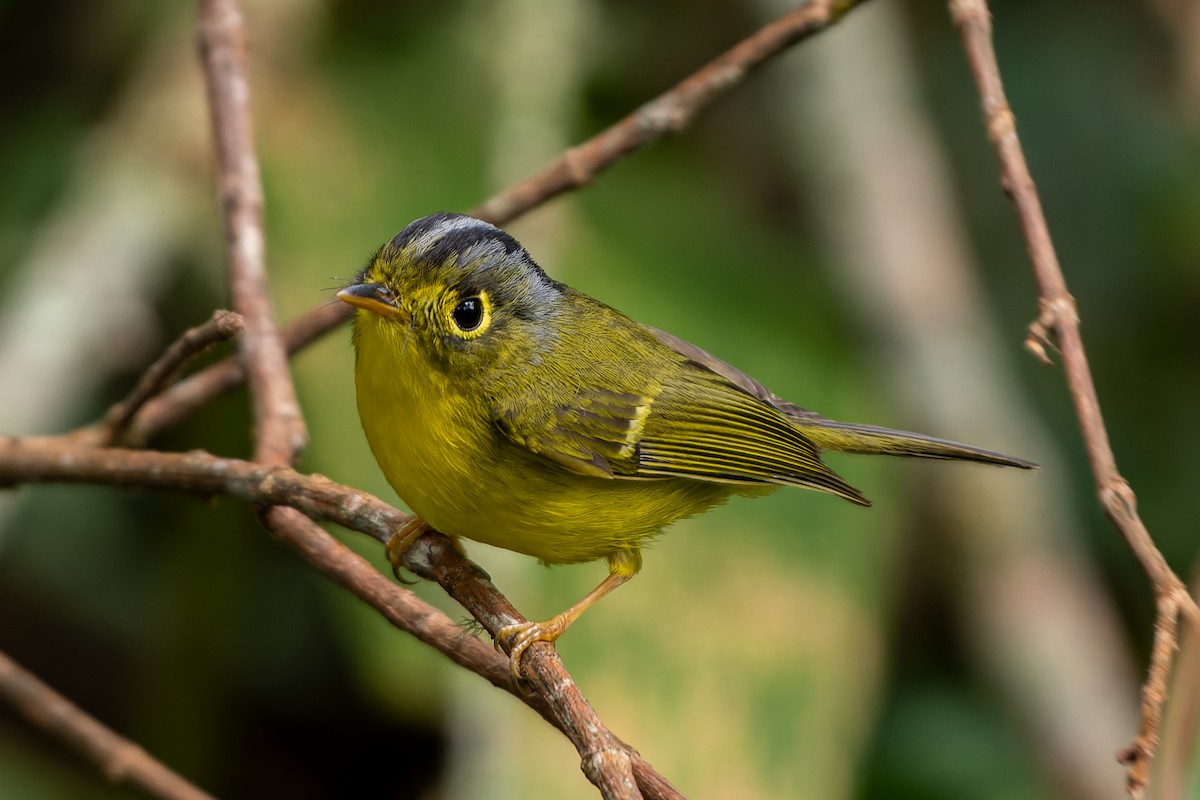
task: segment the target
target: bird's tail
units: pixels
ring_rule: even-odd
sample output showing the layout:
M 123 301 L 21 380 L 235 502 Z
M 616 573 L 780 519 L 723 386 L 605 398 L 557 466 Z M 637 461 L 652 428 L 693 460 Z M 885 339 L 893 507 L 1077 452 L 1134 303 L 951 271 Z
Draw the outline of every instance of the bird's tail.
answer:
M 1036 468 L 1036 464 L 1026 460 L 969 445 L 916 433 L 895 430 L 877 426 L 838 422 L 819 418 L 793 420 L 808 438 L 821 449 L 848 453 L 871 454 L 957 460 L 966 460 L 1025 469 Z

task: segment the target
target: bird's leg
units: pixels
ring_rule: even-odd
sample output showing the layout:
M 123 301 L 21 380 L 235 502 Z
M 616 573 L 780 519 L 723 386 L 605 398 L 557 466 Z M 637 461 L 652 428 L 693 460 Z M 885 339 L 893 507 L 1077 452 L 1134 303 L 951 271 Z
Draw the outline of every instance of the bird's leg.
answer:
M 536 641 L 554 642 L 589 608 L 612 591 L 632 578 L 641 568 L 641 558 L 639 550 L 617 552 L 609 556 L 609 575 L 584 597 L 564 611 L 549 619 L 541 622 L 528 621 L 505 626 L 498 630 L 495 638 L 497 643 L 511 637 L 510 660 L 510 670 L 515 682 L 520 679 L 520 660 L 526 649 Z
M 434 530 L 419 517 L 414 514 L 406 523 L 393 532 L 386 545 L 386 556 L 392 567 L 393 574 L 397 580 L 403 583 L 412 583 L 400 576 L 400 570 L 403 566 L 403 560 L 408 550 L 421 535 Z

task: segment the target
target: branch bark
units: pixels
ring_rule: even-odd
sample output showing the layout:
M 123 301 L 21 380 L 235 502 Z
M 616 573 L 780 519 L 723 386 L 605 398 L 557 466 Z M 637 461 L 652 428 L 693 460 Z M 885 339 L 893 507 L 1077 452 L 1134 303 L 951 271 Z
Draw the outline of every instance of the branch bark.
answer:
M 218 182 L 226 240 L 231 292 L 234 309 L 245 318 L 245 330 L 238 344 L 248 374 L 255 421 L 255 459 L 269 463 L 291 463 L 306 443 L 306 432 L 288 367 L 287 358 L 272 312 L 265 262 L 265 244 L 262 224 L 263 190 L 253 142 L 249 84 L 245 67 L 246 36 L 243 18 L 236 0 L 201 0 L 200 43 L 218 161 Z
M 1144 796 L 1151 762 L 1156 751 L 1168 677 L 1178 644 L 1178 631 L 1181 614 L 1200 624 L 1200 611 L 1181 580 L 1170 569 L 1136 511 L 1136 494 L 1119 472 L 1105 426 L 1080 332 L 1078 311 L 1057 258 L 1037 191 L 1024 157 L 1013 115 L 1005 94 L 993 45 L 991 17 L 986 0 L 949 0 L 950 13 L 961 38 L 981 101 L 986 131 L 1000 164 L 1001 185 L 1014 204 L 1039 289 L 1039 314 L 1031 326 L 1026 346 L 1044 362 L 1049 362 L 1045 347 L 1057 344 L 1091 467 L 1100 506 L 1134 553 L 1153 584 L 1158 610 L 1149 671 L 1142 690 L 1141 723 L 1132 744 L 1117 756 L 1127 767 L 1127 789 L 1134 799 Z
M 161 763 L 135 743 L 115 733 L 26 670 L 0 651 L 0 696 L 32 724 L 42 729 L 89 760 L 113 783 L 130 785 L 153 796 L 169 800 L 213 800 L 212 796 L 201 790 Z
M 124 440 L 141 447 L 153 437 L 176 425 L 218 397 L 243 385 L 246 380 L 246 371 L 241 357 L 230 357 L 179 381 L 145 403 L 131 423 Z M 337 300 L 317 307 L 286 324 L 280 333 L 289 356 L 299 351 L 350 318 L 353 309 Z
M 92 443 L 98 445 L 112 444 L 121 440 L 136 414 L 172 381 L 187 362 L 219 343 L 235 336 L 244 329 L 244 320 L 239 314 L 218 309 L 206 323 L 188 330 L 167 349 L 144 373 L 126 398 L 109 409 L 100 424 L 94 428 L 83 432 L 92 438 Z
M 568 150 L 531 176 L 498 193 L 470 211 L 470 215 L 501 225 L 561 193 L 587 185 L 601 172 L 649 143 L 683 131 L 702 109 L 743 81 L 756 69 L 791 46 L 833 25 L 864 0 L 816 0 L 799 6 L 769 23 L 719 56 L 663 94 L 648 102 L 615 124 L 578 146 Z

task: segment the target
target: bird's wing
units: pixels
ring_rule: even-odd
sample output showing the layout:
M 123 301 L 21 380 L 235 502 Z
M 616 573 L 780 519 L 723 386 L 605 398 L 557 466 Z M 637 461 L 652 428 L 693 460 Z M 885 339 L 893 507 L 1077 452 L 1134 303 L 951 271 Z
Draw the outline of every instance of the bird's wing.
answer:
M 573 472 L 596 477 L 611 478 L 623 475 L 630 476 L 637 472 L 638 457 L 637 453 L 646 420 L 652 408 L 653 398 L 641 394 L 599 389 L 589 389 L 580 392 L 567 404 L 550 410 L 549 414 L 535 414 L 526 409 L 519 413 L 509 412 L 498 415 L 496 422 L 500 430 L 511 440 Z
M 684 372 L 664 382 L 663 390 L 655 400 L 645 424 L 638 448 L 638 476 L 684 477 L 728 483 L 793 485 L 827 491 L 862 505 L 870 505 L 868 500 L 821 461 L 819 448 L 780 412 L 719 374 L 688 362 Z
M 652 393 L 642 394 L 588 388 L 578 393 L 570 402 L 544 415 L 501 415 L 496 423 L 509 439 L 575 473 L 600 477 L 656 479 L 678 477 L 721 483 L 795 485 L 827 491 L 863 505 L 870 505 L 866 498 L 827 467 L 819 458 L 819 449 L 777 409 L 731 382 L 724 376 L 694 362 L 680 360 L 681 370 L 667 371 Z
M 716 357 L 699 347 L 677 336 L 653 327 L 645 326 L 661 343 L 698 365 L 724 378 L 739 388 L 788 416 L 803 420 L 815 419 L 824 420 L 818 414 L 781 398 L 761 383 L 725 361 Z
M 716 374 L 795 421 L 809 438 L 822 450 L 934 458 L 957 459 L 1028 469 L 1037 467 L 1033 462 L 1001 453 L 936 437 L 878 426 L 834 421 L 782 399 L 760 383 L 731 365 L 696 346 L 667 332 L 652 328 L 647 328 L 659 341 L 697 365 Z

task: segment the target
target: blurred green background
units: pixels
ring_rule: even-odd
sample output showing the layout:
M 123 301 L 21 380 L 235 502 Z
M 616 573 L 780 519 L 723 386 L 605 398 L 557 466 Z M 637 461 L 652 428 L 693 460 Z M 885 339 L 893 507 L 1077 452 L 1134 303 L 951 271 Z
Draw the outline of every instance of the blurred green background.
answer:
M 941 4 L 874 0 L 831 31 L 783 56 L 702 114 L 686 133 L 631 156 L 588 186 L 509 225 L 551 275 L 727 358 L 789 399 L 833 417 L 927 431 L 1030 457 L 1044 466 L 1030 475 L 959 465 L 831 457 L 831 464 L 876 502 L 870 511 L 800 490 L 730 505 L 676 526 L 648 551 L 642 575 L 587 615 L 559 644 L 567 665 L 603 719 L 689 796 L 717 798 L 1121 798 L 1123 775 L 1111 754 L 1130 740 L 1153 619 L 1153 594 L 1132 556 L 1098 509 L 1061 370 L 1040 366 L 1021 346 L 1037 297 L 1012 210 L 1001 193 L 959 44 Z M 398 632 L 262 534 L 249 508 L 232 501 L 42 485 L 0 494 L 0 648 L 111 726 L 221 798 L 592 798 L 571 746 L 527 709 Z M 246 0 L 273 295 L 282 320 L 322 302 L 410 219 L 439 210 L 466 210 L 664 90 L 788 6 L 766 0 L 640 3 L 623 0 L 420 2 Z M 192 3 L 64 0 L 55 4 L 0 2 L 0 432 L 56 433 L 98 418 L 165 344 L 228 302 Z M 1019 128 L 1073 294 L 1117 458 L 1164 555 L 1185 578 L 1196 566 L 1195 487 L 1200 480 L 1200 2 L 996 3 L 996 47 Z M 337 330 L 293 361 L 312 440 L 301 466 L 397 502 L 368 454 L 354 410 L 349 332 Z M 131 797 L 0 708 L 0 798 Z M 603 564 L 544 569 L 529 559 L 472 544 L 468 550 L 524 613 L 539 619 L 564 608 L 604 575 Z M 1154 796 L 1199 797 L 1192 754 L 1200 665 L 1186 660 L 1178 674 Z M 236 392 L 152 444 L 249 455 L 248 400 Z M 465 614 L 433 584 L 412 588 L 458 620 Z M 336 529 L 339 537 L 385 570 L 375 542 Z

